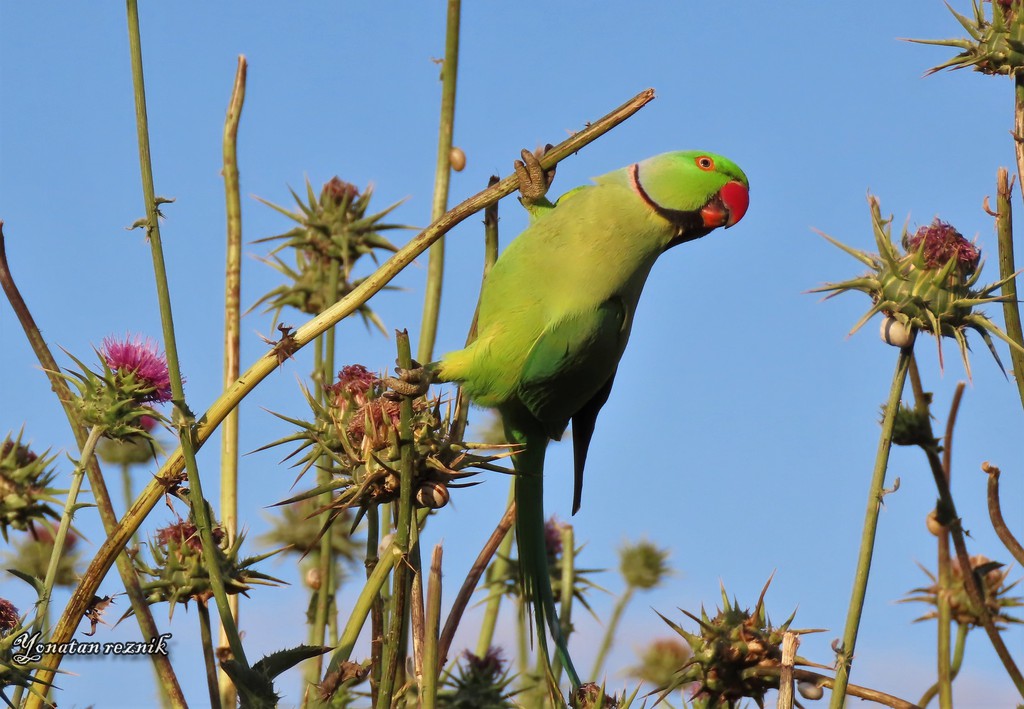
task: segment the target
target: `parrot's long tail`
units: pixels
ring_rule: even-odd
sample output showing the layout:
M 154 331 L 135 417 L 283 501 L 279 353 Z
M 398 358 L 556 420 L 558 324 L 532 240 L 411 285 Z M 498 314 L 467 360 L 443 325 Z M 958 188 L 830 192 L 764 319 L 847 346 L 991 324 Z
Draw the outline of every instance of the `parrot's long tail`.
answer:
M 509 440 L 524 445 L 524 449 L 513 457 L 517 473 L 515 481 L 516 529 L 523 593 L 534 613 L 537 631 L 538 652 L 545 666 L 550 668 L 547 634 L 548 628 L 555 642 L 557 656 L 567 673 L 574 693 L 580 686 L 580 680 L 571 660 L 555 608 L 550 576 L 550 566 L 545 534 L 545 523 L 543 505 L 543 464 L 548 437 L 544 434 L 524 435 L 520 432 L 506 430 Z

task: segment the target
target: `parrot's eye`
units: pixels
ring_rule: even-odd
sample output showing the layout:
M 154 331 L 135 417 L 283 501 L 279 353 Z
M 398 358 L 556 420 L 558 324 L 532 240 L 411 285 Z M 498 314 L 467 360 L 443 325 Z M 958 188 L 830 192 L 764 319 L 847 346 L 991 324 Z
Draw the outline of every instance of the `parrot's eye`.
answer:
M 714 169 L 714 163 L 713 159 L 707 156 L 701 156 L 695 159 L 696 164 L 700 169 L 708 171 Z

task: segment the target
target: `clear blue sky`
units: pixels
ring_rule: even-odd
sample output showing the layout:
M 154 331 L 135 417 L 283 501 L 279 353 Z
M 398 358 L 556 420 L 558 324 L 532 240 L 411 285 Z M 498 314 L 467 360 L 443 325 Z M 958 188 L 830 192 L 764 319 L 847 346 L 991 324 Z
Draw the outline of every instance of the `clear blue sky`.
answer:
M 980 243 L 995 281 L 995 237 L 981 200 L 993 192 L 996 169 L 1013 164 L 1011 83 L 964 72 L 921 77 L 950 53 L 896 38 L 955 36 L 960 28 L 940 1 L 824 3 L 806 1 L 763 6 L 750 3 L 465 3 L 455 136 L 469 165 L 452 179 L 452 203 L 481 189 L 491 173 L 507 174 L 520 148 L 558 141 L 649 86 L 659 97 L 631 121 L 559 165 L 555 192 L 666 149 L 700 148 L 729 155 L 748 172 L 752 207 L 740 226 L 667 253 L 652 273 L 613 392 L 595 432 L 582 511 L 573 519 L 586 566 L 614 569 L 622 541 L 647 537 L 671 549 L 675 576 L 631 606 L 611 667 L 634 665 L 636 648 L 670 633 L 649 607 L 681 620 L 676 608 L 715 607 L 720 583 L 751 606 L 765 580 L 776 571 L 767 606 L 779 622 L 798 606 L 796 625 L 830 629 L 803 642 L 803 656 L 831 663 L 830 642 L 842 632 L 878 427 L 897 352 L 877 339 L 877 320 L 849 340 L 846 333 L 870 303 L 853 294 L 823 303 L 806 289 L 859 274 L 860 265 L 811 232 L 816 227 L 860 248 L 872 248 L 866 193 L 879 195 L 883 210 L 915 228 L 940 216 Z M 221 135 L 238 53 L 249 58 L 249 83 L 239 142 L 246 242 L 288 229 L 287 221 L 248 195 L 287 204 L 289 187 L 339 176 L 360 186 L 373 182 L 378 207 L 405 198 L 395 219 L 418 226 L 429 222 L 440 87 L 434 58 L 443 55 L 443 3 L 269 3 L 143 4 L 142 31 L 157 194 L 175 198 L 163 227 L 189 404 L 200 413 L 220 392 L 224 232 Z M 12 266 L 48 342 L 85 358 L 104 336 L 126 330 L 159 336 L 149 252 L 141 233 L 124 230 L 143 214 L 124 12 L 118 3 L 5 3 L 0 4 L 0 207 Z M 915 700 L 933 679 L 934 624 L 910 622 L 926 609 L 893 602 L 927 580 L 915 563 L 934 568 L 935 542 L 923 525 L 936 493 L 919 451 L 896 450 L 890 467 L 903 486 L 886 499 L 853 680 Z M 983 459 L 1002 465 L 1005 512 L 1012 529 L 1024 530 L 1020 400 L 975 336 L 974 380 L 966 392 L 954 449 L 954 491 L 974 552 L 1008 560 L 984 513 Z M 0 305 L 0 433 L 24 427 L 35 448 L 73 452 L 70 432 L 8 306 Z M 457 494 L 426 539 L 445 542 L 446 577 L 454 587 L 501 513 L 508 488 L 503 477 Z M 65 706 L 139 706 L 150 690 L 147 661 L 106 658 L 64 663 Z M 479 219 L 471 218 L 451 233 L 438 351 L 461 346 L 475 301 L 482 250 Z M 304 641 L 305 595 L 298 584 L 279 590 L 257 589 L 242 608 L 246 641 L 255 654 Z M 266 381 L 242 407 L 242 448 L 249 451 L 288 432 L 265 408 L 300 417 L 306 413 L 296 380 L 311 368 L 305 353 Z M 957 707 L 1010 706 L 1016 696 L 981 631 L 972 634 L 955 690 Z M 294 476 L 271 451 L 242 460 L 242 515 L 253 539 L 266 528 L 266 507 L 285 498 Z M 373 303 L 388 327 L 419 329 L 425 257 Z M 206 703 L 193 614 L 177 611 L 173 623 L 175 660 L 194 705 Z M 380 369 L 394 361 L 393 344 L 354 321 L 341 325 L 341 360 Z M 925 380 L 942 419 L 962 370 L 948 341 L 946 371 L 939 373 L 933 343 L 918 348 Z M 567 519 L 571 497 L 569 445 L 549 453 L 548 510 Z M 272 270 L 246 257 L 242 301 L 248 305 L 279 283 Z M 243 321 L 243 366 L 262 354 L 270 316 L 252 314 Z M 581 665 L 589 667 L 601 627 L 581 614 L 574 644 Z M 502 238 L 505 243 L 526 224 L 520 206 L 502 202 Z M 95 547 L 103 534 L 87 509 L 78 523 Z M 4 579 L 0 593 L 28 606 L 26 588 Z M 216 445 L 200 461 L 215 494 Z M 1006 635 L 1019 660 L 1024 656 L 1024 634 L 1017 628 Z M 590 601 L 607 618 L 614 597 L 596 593 Z M 596 579 L 614 594 L 622 585 L 612 570 Z M 299 697 L 299 680 L 282 683 L 287 705 Z M 149 532 L 170 520 L 167 510 L 155 510 Z M 132 639 L 136 629 L 128 623 L 107 636 Z M 286 565 L 266 569 L 297 582 Z M 247 255 L 265 254 L 265 245 L 246 244 Z M 102 592 L 117 590 L 113 573 Z

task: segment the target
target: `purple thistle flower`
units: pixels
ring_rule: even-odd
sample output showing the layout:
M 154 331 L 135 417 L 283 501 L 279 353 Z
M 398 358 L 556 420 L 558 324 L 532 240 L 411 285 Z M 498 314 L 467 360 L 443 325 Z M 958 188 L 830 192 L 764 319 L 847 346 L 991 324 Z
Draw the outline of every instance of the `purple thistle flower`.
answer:
M 957 266 L 964 276 L 972 274 L 977 270 L 980 260 L 980 249 L 961 235 L 953 226 L 936 218 L 931 225 L 920 227 L 915 234 L 909 237 L 905 245 L 909 253 L 922 247 L 925 266 L 930 269 L 941 269 L 952 259 L 956 258 Z
M 166 356 L 159 351 L 155 342 L 137 336 L 133 337 L 126 335 L 124 341 L 114 337 L 104 338 L 101 354 L 108 367 L 117 374 L 132 375 L 152 390 L 140 397 L 139 401 L 161 403 L 169 401 L 172 396 Z
M 20 620 L 18 610 L 9 600 L 0 598 L 0 636 L 5 635 L 19 626 Z

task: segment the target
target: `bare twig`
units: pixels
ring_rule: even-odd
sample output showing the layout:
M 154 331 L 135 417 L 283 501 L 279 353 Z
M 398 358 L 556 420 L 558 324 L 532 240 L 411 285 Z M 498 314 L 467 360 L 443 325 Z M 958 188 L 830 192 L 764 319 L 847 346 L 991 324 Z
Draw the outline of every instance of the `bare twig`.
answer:
M 990 518 L 997 535 L 1017 562 L 1024 567 L 1024 548 L 1011 532 L 1005 522 L 1002 515 L 999 493 L 999 479 L 1001 472 L 999 468 L 987 462 L 982 463 L 982 470 L 989 475 L 987 494 L 988 507 Z

